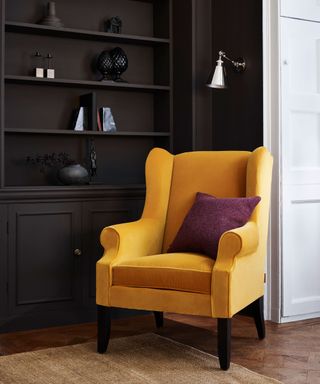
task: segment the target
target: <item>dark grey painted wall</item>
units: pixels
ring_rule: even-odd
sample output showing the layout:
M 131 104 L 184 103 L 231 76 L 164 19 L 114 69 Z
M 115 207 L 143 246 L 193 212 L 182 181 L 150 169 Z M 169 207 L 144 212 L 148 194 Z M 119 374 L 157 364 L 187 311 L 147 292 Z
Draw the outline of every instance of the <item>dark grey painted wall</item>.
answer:
M 230 0 L 173 0 L 174 76 L 174 153 L 192 150 L 227 150 L 231 149 L 240 150 L 251 150 L 263 144 L 263 67 L 262 54 L 263 50 L 262 29 L 262 0 L 244 0 L 237 2 Z M 225 90 L 210 89 L 205 86 L 207 78 L 218 57 L 218 50 L 223 50 L 233 58 L 244 56 L 247 63 L 247 70 L 242 74 L 234 73 L 231 66 L 227 65 L 229 88 Z
M 234 59 L 240 56 L 246 57 L 247 69 L 243 74 L 237 74 L 232 71 L 231 67 L 227 66 L 229 85 L 228 90 L 212 90 L 213 96 L 213 150 L 232 149 L 251 150 L 263 144 L 263 66 L 262 55 L 263 51 L 262 28 L 262 0 L 243 0 L 239 1 L 225 0 L 213 0 L 212 5 L 213 61 L 218 60 L 218 51 L 223 50 Z
M 205 86 L 208 74 L 212 66 L 212 0 L 173 0 L 173 48 L 174 74 L 173 107 L 174 115 L 173 128 L 174 135 L 173 140 L 175 153 L 194 150 L 210 150 L 212 139 L 212 91 Z

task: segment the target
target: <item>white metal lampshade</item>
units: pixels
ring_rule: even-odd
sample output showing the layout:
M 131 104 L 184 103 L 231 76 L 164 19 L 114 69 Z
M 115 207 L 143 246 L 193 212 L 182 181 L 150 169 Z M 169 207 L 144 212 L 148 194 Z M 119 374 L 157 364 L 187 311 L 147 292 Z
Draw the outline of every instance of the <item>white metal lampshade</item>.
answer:
M 223 65 L 224 62 L 220 59 L 222 58 L 220 56 L 218 61 L 217 59 L 217 64 L 215 68 L 214 72 L 211 73 L 207 82 L 207 86 L 211 88 L 214 88 L 223 89 L 227 88 L 226 78 L 225 69 Z

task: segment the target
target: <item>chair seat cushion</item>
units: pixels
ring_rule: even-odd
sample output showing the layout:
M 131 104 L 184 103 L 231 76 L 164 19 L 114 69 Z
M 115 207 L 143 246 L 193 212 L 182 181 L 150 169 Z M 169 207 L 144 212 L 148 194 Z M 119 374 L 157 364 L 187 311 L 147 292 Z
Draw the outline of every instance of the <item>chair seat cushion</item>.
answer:
M 211 294 L 211 279 L 214 262 L 211 258 L 199 254 L 187 253 L 170 253 L 164 254 L 141 257 L 124 261 L 112 267 L 112 284 L 120 286 L 175 290 L 206 294 Z

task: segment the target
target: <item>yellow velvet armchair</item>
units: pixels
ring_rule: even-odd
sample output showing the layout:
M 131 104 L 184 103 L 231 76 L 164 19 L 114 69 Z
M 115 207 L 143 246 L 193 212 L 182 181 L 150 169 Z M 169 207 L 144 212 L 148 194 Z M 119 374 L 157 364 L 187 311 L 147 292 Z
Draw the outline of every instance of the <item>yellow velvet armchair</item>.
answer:
M 240 311 L 253 317 L 257 328 L 259 339 L 265 338 L 263 310 L 264 280 L 264 272 L 267 238 L 272 166 L 272 157 L 266 148 L 261 147 L 252 152 L 242 151 L 212 151 L 183 153 L 175 156 L 162 149 L 156 148 L 151 151 L 146 162 L 146 201 L 141 219 L 134 222 L 116 225 L 104 228 L 101 234 L 101 243 L 105 251 L 103 257 L 97 262 L 96 277 L 96 300 L 98 308 L 98 353 L 104 353 L 107 349 L 110 333 L 110 307 L 115 307 L 154 311 L 157 327 L 163 326 L 163 311 L 212 317 L 218 319 L 218 353 L 221 369 L 229 369 L 231 344 L 231 318 Z M 252 196 L 260 196 L 261 200 L 255 209 L 248 223 L 241 227 L 225 232 L 220 239 L 216 261 L 205 255 L 189 253 L 166 253 L 193 203 L 197 192 L 201 192 L 224 198 Z

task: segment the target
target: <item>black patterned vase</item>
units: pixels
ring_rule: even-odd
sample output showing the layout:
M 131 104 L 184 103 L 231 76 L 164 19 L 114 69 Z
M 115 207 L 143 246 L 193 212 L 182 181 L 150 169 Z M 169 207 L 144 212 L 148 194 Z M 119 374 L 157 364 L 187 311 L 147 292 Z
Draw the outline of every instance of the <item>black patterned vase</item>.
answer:
M 112 80 L 113 78 L 113 61 L 110 55 L 109 51 L 105 50 L 99 56 L 97 60 L 96 66 L 98 70 L 102 74 L 103 78 L 100 80 Z
M 121 48 L 117 47 L 110 51 L 110 57 L 112 61 L 113 66 L 112 71 L 112 80 L 118 82 L 127 82 L 121 78 L 121 75 L 127 70 L 128 66 L 128 60 L 127 56 Z

